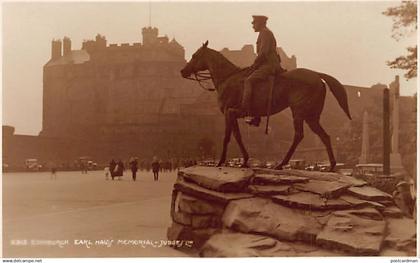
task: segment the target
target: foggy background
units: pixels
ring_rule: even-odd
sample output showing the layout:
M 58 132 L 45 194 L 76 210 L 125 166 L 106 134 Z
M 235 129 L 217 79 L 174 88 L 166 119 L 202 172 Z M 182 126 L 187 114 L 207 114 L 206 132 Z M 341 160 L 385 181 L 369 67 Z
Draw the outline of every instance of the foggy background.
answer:
M 209 47 L 218 50 L 226 47 L 230 49 L 241 49 L 244 44 L 255 44 L 257 37 L 251 26 L 251 15 L 256 14 L 269 16 L 268 26 L 276 36 L 278 45 L 282 47 L 288 56 L 296 55 L 298 67 L 303 67 L 330 74 L 346 85 L 369 87 L 377 83 L 389 84 L 398 73 L 401 77 L 401 95 L 413 95 L 416 91 L 416 79 L 406 82 L 402 71 L 389 69 L 385 62 L 406 53 L 406 48 L 416 42 L 416 34 L 396 42 L 392 37 L 392 19 L 382 14 L 388 7 L 397 6 L 401 3 L 397 1 L 381 2 L 235 2 L 221 2 L 217 3 L 199 2 L 167 2 L 103 3 L 99 2 L 83 3 L 2 3 L 3 22 L 2 36 L 3 68 L 3 125 L 15 126 L 17 134 L 37 135 L 42 127 L 42 68 L 51 57 L 51 39 L 62 39 L 65 35 L 72 39 L 72 49 L 80 49 L 83 39 L 93 39 L 98 33 L 105 36 L 109 44 L 141 42 L 141 28 L 149 25 L 149 11 L 151 6 L 151 26 L 159 28 L 159 35 L 167 35 L 170 39 L 174 37 L 186 49 L 186 60 L 204 41 L 209 40 Z

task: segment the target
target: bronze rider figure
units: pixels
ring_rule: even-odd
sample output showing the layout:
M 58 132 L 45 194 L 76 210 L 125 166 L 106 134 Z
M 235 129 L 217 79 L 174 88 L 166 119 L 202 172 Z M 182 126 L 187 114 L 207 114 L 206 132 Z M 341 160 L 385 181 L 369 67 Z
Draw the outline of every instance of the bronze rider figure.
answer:
M 242 100 L 241 111 L 245 113 L 247 117 L 250 112 L 250 108 L 252 93 L 252 87 L 258 82 L 266 80 L 270 75 L 274 75 L 280 71 L 284 71 L 281 67 L 280 62 L 280 58 L 277 52 L 277 45 L 276 40 L 271 30 L 267 28 L 266 24 L 268 17 L 254 15 L 252 23 L 254 31 L 259 33 L 256 44 L 257 50 L 257 56 L 250 68 L 250 75 L 244 80 L 244 88 Z M 250 125 L 259 126 L 261 120 L 260 116 L 256 116 L 251 120 L 245 120 Z

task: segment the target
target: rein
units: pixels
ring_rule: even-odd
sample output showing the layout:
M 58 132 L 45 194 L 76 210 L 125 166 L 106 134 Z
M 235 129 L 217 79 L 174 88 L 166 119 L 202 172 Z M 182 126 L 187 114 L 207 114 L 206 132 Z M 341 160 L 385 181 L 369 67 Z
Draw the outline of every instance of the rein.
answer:
M 202 85 L 202 82 L 213 79 L 210 72 L 195 72 L 194 74 L 194 78 L 192 77 L 186 77 L 186 79 L 197 81 L 198 83 L 204 90 L 209 91 L 215 91 L 215 88 L 207 88 Z

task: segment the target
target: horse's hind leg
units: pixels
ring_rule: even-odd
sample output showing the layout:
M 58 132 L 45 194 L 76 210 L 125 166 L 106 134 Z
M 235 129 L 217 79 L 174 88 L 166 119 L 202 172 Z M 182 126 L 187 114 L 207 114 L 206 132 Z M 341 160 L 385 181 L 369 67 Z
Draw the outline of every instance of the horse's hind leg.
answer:
M 294 119 L 294 125 L 295 133 L 294 137 L 293 142 L 281 164 L 278 165 L 274 168 L 277 169 L 282 169 L 282 167 L 288 163 L 294 152 L 297 147 L 302 140 L 304 136 L 303 129 L 303 119 L 299 118 L 295 118 L 297 119 Z
M 242 166 L 243 167 L 248 167 L 247 163 L 249 158 L 249 156 L 245 147 L 244 146 L 241 136 L 241 135 L 238 123 L 235 112 L 231 112 L 230 115 L 232 122 L 232 124 L 233 134 L 239 146 L 244 159 Z
M 224 164 L 226 160 L 227 148 L 228 144 L 229 144 L 232 131 L 232 120 L 231 115 L 228 109 L 227 109 L 223 112 L 225 112 L 225 133 L 224 137 L 222 153 L 218 164 L 216 165 L 219 167 L 223 164 Z
M 330 163 L 330 171 L 333 171 L 336 165 L 336 161 L 334 155 L 331 144 L 330 137 L 325 131 L 322 127 L 319 122 L 319 118 L 315 118 L 313 119 L 307 119 L 306 121 L 313 132 L 317 134 L 325 146 L 326 147 Z

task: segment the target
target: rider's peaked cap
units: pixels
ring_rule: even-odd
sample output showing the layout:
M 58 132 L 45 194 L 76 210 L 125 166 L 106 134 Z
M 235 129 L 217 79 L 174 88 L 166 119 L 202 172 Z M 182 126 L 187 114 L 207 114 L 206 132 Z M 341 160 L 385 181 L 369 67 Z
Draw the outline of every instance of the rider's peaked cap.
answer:
M 266 22 L 268 18 L 267 16 L 259 15 L 254 15 L 252 16 L 254 21 L 262 22 Z

